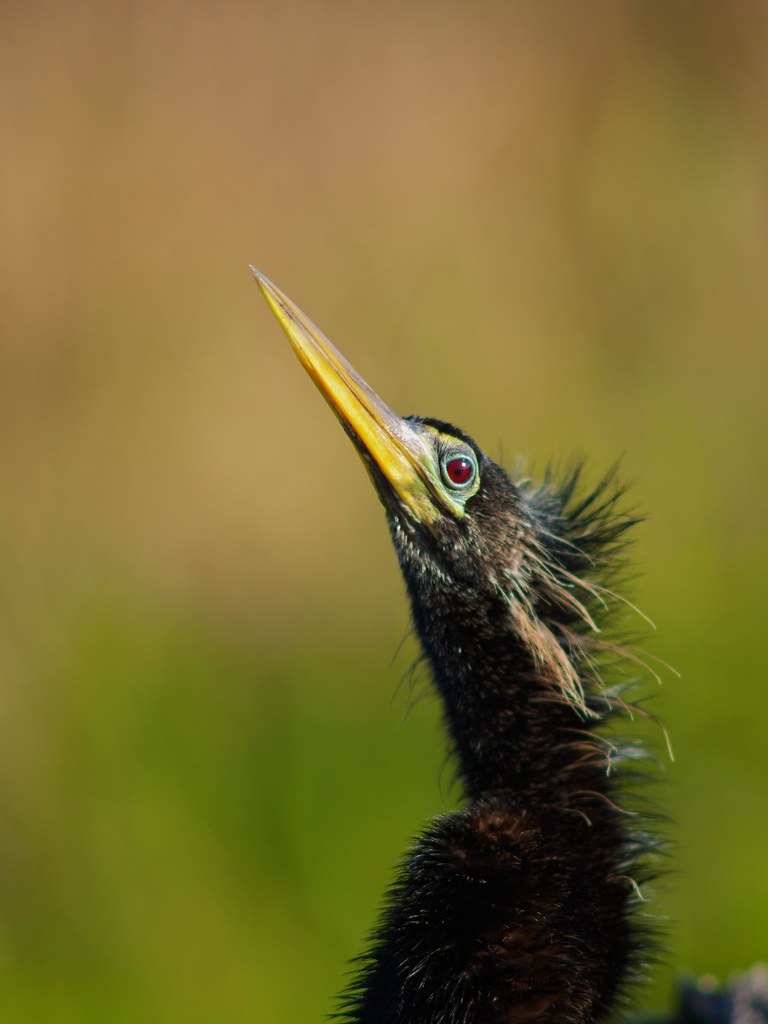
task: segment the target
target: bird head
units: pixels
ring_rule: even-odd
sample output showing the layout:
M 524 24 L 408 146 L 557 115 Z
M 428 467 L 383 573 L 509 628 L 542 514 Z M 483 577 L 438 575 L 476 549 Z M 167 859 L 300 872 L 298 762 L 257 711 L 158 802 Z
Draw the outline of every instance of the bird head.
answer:
M 341 423 L 363 461 L 388 517 L 393 538 L 406 578 L 417 573 L 479 591 L 486 590 L 496 596 L 505 582 L 497 576 L 517 571 L 523 553 L 526 522 L 523 497 L 504 470 L 484 454 L 476 442 L 463 431 L 447 422 L 419 416 L 400 417 L 386 404 L 322 332 L 281 290 L 254 268 L 254 274 L 270 306 L 300 360 Z

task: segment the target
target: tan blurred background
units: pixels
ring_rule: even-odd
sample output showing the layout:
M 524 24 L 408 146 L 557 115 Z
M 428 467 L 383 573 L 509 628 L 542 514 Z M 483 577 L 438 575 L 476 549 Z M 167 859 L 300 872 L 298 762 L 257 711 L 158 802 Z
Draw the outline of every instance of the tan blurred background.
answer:
M 257 263 L 320 323 L 396 409 L 450 418 L 509 463 L 585 451 L 596 474 L 620 456 L 636 504 L 651 515 L 639 533 L 637 600 L 659 625 L 649 649 L 675 665 L 654 706 L 668 724 L 678 758 L 660 799 L 677 821 L 676 870 L 652 910 L 669 915 L 670 965 L 660 968 L 645 1003 L 665 1002 L 674 965 L 721 973 L 768 956 L 768 850 L 765 637 L 768 314 L 768 7 L 758 2 L 307 3 L 38 2 L 0 7 L 0 1016 L 4 1021 L 305 1022 L 327 1014 L 409 835 L 455 800 L 433 701 L 409 705 L 407 610 L 381 512 L 352 450 L 291 354 L 246 270 Z

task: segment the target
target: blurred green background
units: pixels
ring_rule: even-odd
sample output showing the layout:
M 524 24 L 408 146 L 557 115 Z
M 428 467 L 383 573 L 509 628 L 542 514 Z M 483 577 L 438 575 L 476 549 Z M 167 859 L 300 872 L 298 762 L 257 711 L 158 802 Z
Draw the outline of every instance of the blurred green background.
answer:
M 456 801 L 433 700 L 414 700 L 407 673 L 414 654 L 401 582 L 379 506 L 353 451 L 291 353 L 246 270 L 255 261 L 320 323 L 396 410 L 444 416 L 471 431 L 492 454 L 542 467 L 550 455 L 588 452 L 595 475 L 621 455 L 634 502 L 651 516 L 638 533 L 636 600 L 659 624 L 649 650 L 675 665 L 654 705 L 670 729 L 677 757 L 661 799 L 678 823 L 676 869 L 652 909 L 669 916 L 670 964 L 721 973 L 768 956 L 768 700 L 763 662 L 768 501 L 766 374 L 768 367 L 768 7 L 756 1 L 387 3 L 235 3 L 35 1 L 0 8 L 0 484 L 0 1016 L 4 1021 L 307 1022 L 329 1012 L 398 858 L 424 821 Z M 666 1002 L 673 967 L 659 968 L 645 1002 Z

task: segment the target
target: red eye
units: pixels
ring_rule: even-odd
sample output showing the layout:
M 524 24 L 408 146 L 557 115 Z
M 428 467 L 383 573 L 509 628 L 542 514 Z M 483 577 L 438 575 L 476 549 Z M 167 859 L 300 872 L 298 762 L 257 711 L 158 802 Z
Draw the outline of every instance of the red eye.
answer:
M 448 482 L 457 487 L 465 487 L 473 480 L 475 473 L 475 463 L 470 459 L 463 456 L 459 456 L 447 460 L 444 465 L 444 471 Z

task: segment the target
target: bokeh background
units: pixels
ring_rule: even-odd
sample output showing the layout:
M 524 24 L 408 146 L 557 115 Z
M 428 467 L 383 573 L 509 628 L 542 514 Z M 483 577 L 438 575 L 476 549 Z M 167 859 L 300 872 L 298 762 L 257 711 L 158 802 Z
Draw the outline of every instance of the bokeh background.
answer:
M 407 673 L 415 653 L 402 588 L 380 509 L 352 449 L 296 362 L 246 270 L 259 264 L 323 326 L 395 408 L 451 418 L 511 464 L 520 453 L 540 469 L 550 456 L 587 452 L 595 475 L 621 456 L 634 503 L 651 515 L 638 534 L 636 600 L 659 624 L 648 648 L 681 671 L 681 681 L 666 671 L 654 708 L 667 722 L 678 758 L 659 797 L 677 822 L 675 871 L 652 907 L 669 918 L 670 957 L 643 998 L 647 1005 L 666 1003 L 674 966 L 721 973 L 768 956 L 768 847 L 765 643 L 768 493 L 766 374 L 768 367 L 768 8 L 757 0 L 637 2 L 238 2 L 5 0 L 0 11 L 0 1015 L 3 1021 L 306 1022 L 329 1013 L 398 858 L 424 820 L 456 803 L 434 703 Z

